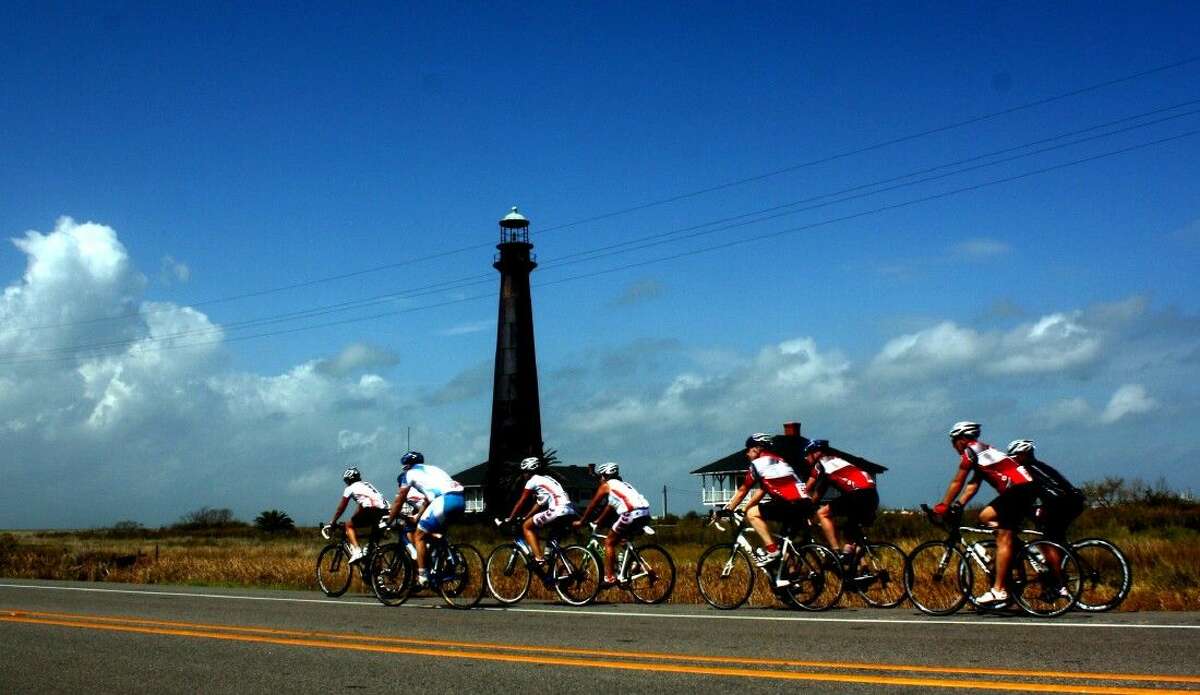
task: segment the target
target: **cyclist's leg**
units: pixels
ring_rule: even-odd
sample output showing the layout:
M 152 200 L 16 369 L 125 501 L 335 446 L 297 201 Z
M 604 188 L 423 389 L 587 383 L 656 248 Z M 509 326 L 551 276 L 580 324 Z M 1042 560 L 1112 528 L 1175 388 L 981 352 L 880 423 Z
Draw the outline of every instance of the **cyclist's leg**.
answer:
M 526 519 L 522 527 L 524 538 L 532 550 L 535 560 L 540 564 L 544 563 L 543 551 L 538 536 L 538 530 L 544 527 L 563 513 L 559 510 L 546 509 Z
M 615 581 L 615 566 L 617 549 L 624 540 L 645 527 L 649 521 L 649 511 L 645 509 L 631 511 L 618 516 L 605 540 L 605 582 Z
M 838 549 L 837 529 L 834 519 L 835 510 L 832 502 L 821 505 L 818 509 L 816 514 L 819 527 L 821 528 L 823 534 L 831 549 Z
M 417 555 L 416 561 L 419 581 L 428 577 L 426 551 L 429 535 L 443 530 L 443 520 L 445 516 L 446 496 L 444 495 L 436 498 L 427 505 L 413 532 L 413 542 Z
M 746 508 L 746 519 L 759 536 L 764 547 L 769 547 L 775 544 L 763 513 L 761 504 L 756 504 Z

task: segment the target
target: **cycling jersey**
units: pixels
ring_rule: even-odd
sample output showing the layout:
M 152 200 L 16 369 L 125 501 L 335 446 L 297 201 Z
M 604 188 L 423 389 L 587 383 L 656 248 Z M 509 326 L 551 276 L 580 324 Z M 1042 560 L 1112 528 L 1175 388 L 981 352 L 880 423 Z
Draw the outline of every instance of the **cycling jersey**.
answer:
M 649 507 L 649 501 L 629 484 L 622 480 L 608 480 L 608 503 L 615 509 L 618 514 L 624 514 L 636 509 L 645 509 Z
M 463 486 L 456 481 L 440 468 L 426 464 L 416 464 L 404 471 L 398 478 L 398 483 L 401 488 L 408 487 L 418 490 L 430 502 L 441 496 L 451 493 L 463 493 Z
M 960 470 L 976 469 L 1000 494 L 1011 488 L 1034 482 L 1033 478 L 1026 469 L 1004 453 L 980 441 L 971 440 L 966 443 L 960 464 Z
M 782 459 L 772 454 L 766 453 L 751 462 L 750 468 L 747 473 L 743 484 L 748 486 L 758 481 L 767 493 L 774 499 L 787 502 L 796 502 L 805 497 L 805 486 L 788 463 Z
M 814 471 L 819 478 L 826 478 L 843 493 L 847 493 L 857 490 L 874 489 L 876 484 L 872 476 L 866 471 L 839 457 L 827 455 L 821 458 L 814 466 Z
M 1027 462 L 1024 466 L 1038 484 L 1041 490 L 1040 496 L 1044 502 L 1054 503 L 1058 501 L 1069 502 L 1082 502 L 1085 498 L 1084 493 L 1074 486 L 1057 470 L 1045 462 L 1035 459 Z
M 347 498 L 353 497 L 361 509 L 374 508 L 387 509 L 389 504 L 379 491 L 370 483 L 362 480 L 353 483 L 345 488 L 342 497 Z
M 525 490 L 533 491 L 538 506 L 543 507 L 547 510 L 556 510 L 570 505 L 570 500 L 559 482 L 553 478 L 545 475 L 536 474 L 531 476 L 524 486 Z

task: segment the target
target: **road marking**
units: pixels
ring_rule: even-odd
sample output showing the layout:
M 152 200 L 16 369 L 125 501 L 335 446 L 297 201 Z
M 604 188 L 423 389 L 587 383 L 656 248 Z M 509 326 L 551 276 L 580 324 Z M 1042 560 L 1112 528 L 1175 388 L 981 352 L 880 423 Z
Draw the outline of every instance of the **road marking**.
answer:
M 385 645 L 359 644 L 312 638 L 238 634 L 224 631 L 109 624 L 93 622 L 0 616 L 0 622 L 41 625 L 126 633 L 175 636 L 277 645 L 474 660 L 619 670 L 665 672 L 692 675 L 710 675 L 747 678 L 819 682 L 833 682 L 878 685 L 1029 692 L 1074 692 L 1092 695 L 1142 695 L 1152 693 L 1171 695 L 1196 695 L 1197 691 L 1078 684 L 996 681 L 977 679 L 958 680 L 917 677 L 826 673 L 818 674 L 788 671 L 662 663 L 657 662 L 645 663 L 482 652 Z
M 482 606 L 479 610 L 525 613 L 555 614 L 575 618 L 581 616 L 603 616 L 627 618 L 748 621 L 761 622 L 795 622 L 879 624 L 893 624 L 910 626 L 933 625 L 968 625 L 974 628 L 997 627 L 1199 630 L 1200 625 L 1187 625 L 1107 623 L 1086 623 L 1062 619 L 1048 620 L 1019 619 L 1002 621 L 998 620 L 951 619 L 916 616 L 908 620 L 889 618 L 842 618 L 799 615 L 774 616 L 738 615 L 717 612 L 684 614 L 677 613 L 622 611 L 591 608 L 549 608 Z M 366 601 L 237 595 L 147 590 L 32 585 L 0 583 L 1 588 L 124 594 L 213 599 L 277 602 L 306 603 L 336 607 L 345 606 L 384 608 L 375 601 Z M 405 608 L 433 608 L 429 606 L 405 604 Z
M 370 635 L 355 633 L 295 630 L 254 626 L 242 626 L 142 618 L 129 616 L 110 616 L 57 612 L 18 610 L 0 611 L 0 617 L 71 620 L 75 621 L 250 633 L 306 638 L 322 638 L 396 644 L 429 645 L 441 647 L 533 652 L 563 655 L 642 659 L 769 666 L 946 674 L 958 675 L 995 676 L 1143 682 L 1164 682 L 1200 684 L 1200 676 L 1157 674 L 1051 671 L 973 667 L 932 666 L 877 663 L 833 662 L 729 656 L 717 656 L 639 651 L 604 650 L 598 649 L 441 640 Z

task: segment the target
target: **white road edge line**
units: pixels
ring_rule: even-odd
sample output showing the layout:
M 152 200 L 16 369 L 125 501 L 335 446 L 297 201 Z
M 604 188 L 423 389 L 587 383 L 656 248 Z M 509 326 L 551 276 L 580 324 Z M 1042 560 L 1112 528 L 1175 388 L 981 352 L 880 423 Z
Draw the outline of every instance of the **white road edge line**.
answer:
M 646 613 L 631 611 L 614 611 L 594 609 L 568 609 L 485 606 L 478 610 L 493 612 L 507 612 L 563 615 L 568 617 L 585 616 L 600 616 L 666 619 L 724 620 L 770 622 L 808 622 L 919 625 L 969 625 L 975 627 L 1029 627 L 1200 630 L 1200 625 L 1128 624 L 1116 623 L 1084 623 L 1060 620 L 1041 622 L 1026 621 L 990 622 L 917 617 L 912 620 L 877 618 L 843 618 L 808 616 L 756 616 L 725 614 Z M 314 599 L 142 590 L 83 587 L 48 586 L 0 583 L 0 588 L 145 595 L 173 597 L 305 603 L 333 606 L 384 607 L 373 601 Z M 404 604 L 404 608 L 433 608 L 429 606 Z

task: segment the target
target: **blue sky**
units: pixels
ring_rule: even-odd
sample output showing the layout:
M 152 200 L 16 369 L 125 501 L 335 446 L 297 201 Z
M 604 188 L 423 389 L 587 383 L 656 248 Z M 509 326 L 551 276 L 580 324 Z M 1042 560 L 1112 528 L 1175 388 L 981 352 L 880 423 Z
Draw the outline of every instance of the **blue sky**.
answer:
M 957 128 L 602 220 L 576 222 L 838 155 L 1195 58 L 1195 4 L 915 4 L 881 7 L 664 5 L 649 8 L 492 3 L 429 8 L 176 6 L 13 3 L 0 8 L 0 236 L 17 241 L 0 246 L 0 440 L 6 441 L 0 526 L 165 523 L 200 505 L 229 506 L 244 517 L 277 506 L 307 522 L 327 516 L 343 466 L 357 462 L 371 479 L 390 480 L 408 429 L 432 461 L 455 471 L 486 456 L 496 285 L 490 265 L 498 218 L 516 203 L 529 216 L 540 261 L 534 285 L 614 269 L 603 274 L 534 288 L 545 438 L 571 462 L 619 460 L 647 491 L 670 485 L 673 508 L 694 507 L 697 483 L 685 473 L 737 447 L 747 434 L 793 420 L 894 468 L 882 481 L 885 504 L 913 504 L 940 494 L 953 462 L 943 433 L 955 419 L 979 419 L 993 444 L 1031 436 L 1046 458 L 1081 480 L 1112 474 L 1164 477 L 1177 488 L 1200 488 L 1200 473 L 1177 465 L 1200 441 L 1176 425 L 1200 416 L 1200 331 L 1196 270 L 1200 265 L 1199 137 L 1200 62 L 1190 62 Z M 639 240 L 969 159 L 988 166 L 815 209 L 638 250 Z M 247 340 L 237 323 L 464 279 L 482 283 L 249 330 L 297 331 Z M 93 490 L 92 503 L 64 512 L 30 508 L 19 481 L 47 478 L 63 500 Z M 1139 149 L 927 202 L 912 201 L 1128 148 Z M 1065 141 L 1048 139 L 1122 120 L 1069 138 L 1102 137 L 1001 163 L 987 154 L 1024 155 Z M 554 269 L 555 259 L 616 244 L 624 253 Z M 743 239 L 746 243 L 658 262 L 653 260 Z M 230 301 L 213 301 L 303 283 L 308 286 Z M 463 253 L 400 264 L 463 247 Z

